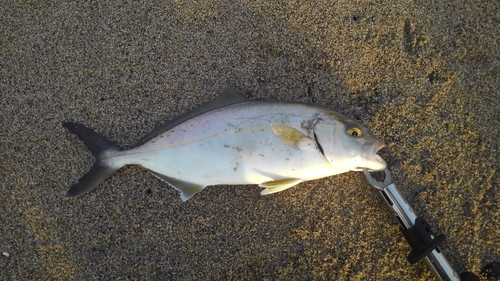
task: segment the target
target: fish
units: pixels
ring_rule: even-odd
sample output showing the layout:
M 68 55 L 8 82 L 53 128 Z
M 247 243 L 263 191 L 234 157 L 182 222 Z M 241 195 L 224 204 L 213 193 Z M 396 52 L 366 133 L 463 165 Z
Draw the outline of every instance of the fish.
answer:
M 125 165 L 140 165 L 178 191 L 182 201 L 186 201 L 208 186 L 219 185 L 243 185 L 256 184 L 263 188 L 261 195 L 268 195 L 282 191 L 304 182 L 347 172 L 367 170 L 378 171 L 385 169 L 387 164 L 378 153 L 385 145 L 365 127 L 352 119 L 322 107 L 308 104 L 284 101 L 268 101 L 248 100 L 233 88 L 227 87 L 216 99 L 165 123 L 148 134 L 136 144 L 128 149 L 123 149 L 88 127 L 74 122 L 64 122 L 63 125 L 80 139 L 93 154 L 95 161 L 89 171 L 67 190 L 64 198 L 72 198 L 89 192 Z

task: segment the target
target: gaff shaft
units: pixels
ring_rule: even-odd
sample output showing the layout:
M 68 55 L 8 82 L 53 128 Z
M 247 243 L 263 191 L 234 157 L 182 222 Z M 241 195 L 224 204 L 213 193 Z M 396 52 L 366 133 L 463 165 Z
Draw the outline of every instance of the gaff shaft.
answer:
M 368 170 L 364 170 L 365 175 L 370 184 L 379 190 L 381 195 L 389 206 L 393 211 L 400 225 L 400 229 L 412 249 L 408 257 L 408 261 L 412 264 L 417 262 L 423 259 L 431 270 L 438 281 L 479 281 L 478 277 L 472 273 L 466 272 L 459 275 L 455 272 L 438 246 L 446 239 L 444 235 L 435 236 L 431 230 L 431 228 L 422 217 L 417 216 L 411 207 L 398 191 L 392 180 L 389 170 L 385 168 L 385 177 L 383 182 L 379 182 L 374 179 Z
M 415 223 L 417 220 L 416 214 L 399 192 L 394 184 L 391 184 L 385 188 L 380 190 L 381 194 L 390 207 L 394 210 L 396 217 L 400 224 L 402 231 L 408 231 L 415 228 Z M 450 265 L 438 246 L 437 246 L 424 257 L 424 260 L 434 274 L 437 280 L 444 281 L 458 281 L 460 280 L 459 276 Z M 444 240 L 444 236 L 442 236 L 442 240 Z M 410 263 L 414 263 L 415 262 L 410 261 Z

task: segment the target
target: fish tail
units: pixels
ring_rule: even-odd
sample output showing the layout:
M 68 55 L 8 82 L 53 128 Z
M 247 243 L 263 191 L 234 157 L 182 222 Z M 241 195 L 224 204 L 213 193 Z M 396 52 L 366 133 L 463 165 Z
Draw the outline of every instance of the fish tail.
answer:
M 66 122 L 62 124 L 72 133 L 79 137 L 94 156 L 96 160 L 91 169 L 74 184 L 68 190 L 65 195 L 65 198 L 72 198 L 87 193 L 109 177 L 122 166 L 110 165 L 108 161 L 103 161 L 103 156 L 105 153 L 114 152 L 122 149 L 99 134 L 81 124 L 69 122 Z

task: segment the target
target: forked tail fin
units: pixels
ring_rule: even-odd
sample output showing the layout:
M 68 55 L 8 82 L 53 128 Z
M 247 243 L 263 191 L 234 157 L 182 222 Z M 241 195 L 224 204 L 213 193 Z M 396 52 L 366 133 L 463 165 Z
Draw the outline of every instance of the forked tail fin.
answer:
M 63 124 L 69 131 L 78 136 L 92 153 L 96 159 L 94 164 L 88 172 L 78 180 L 78 182 L 71 186 L 65 194 L 65 198 L 70 198 L 78 196 L 88 192 L 104 181 L 120 168 L 120 167 L 111 166 L 103 161 L 103 154 L 120 150 L 119 147 L 94 131 L 78 123 L 66 122 Z

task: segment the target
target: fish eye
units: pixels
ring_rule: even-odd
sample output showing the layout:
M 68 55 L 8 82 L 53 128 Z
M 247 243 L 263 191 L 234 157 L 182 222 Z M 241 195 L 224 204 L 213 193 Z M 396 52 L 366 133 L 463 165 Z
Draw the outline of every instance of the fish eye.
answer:
M 352 136 L 358 138 L 356 137 L 361 137 L 362 135 L 362 130 L 358 127 L 353 126 L 353 127 L 348 128 L 347 130 L 347 134 L 351 135 Z

